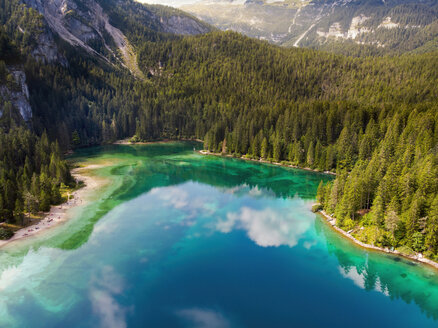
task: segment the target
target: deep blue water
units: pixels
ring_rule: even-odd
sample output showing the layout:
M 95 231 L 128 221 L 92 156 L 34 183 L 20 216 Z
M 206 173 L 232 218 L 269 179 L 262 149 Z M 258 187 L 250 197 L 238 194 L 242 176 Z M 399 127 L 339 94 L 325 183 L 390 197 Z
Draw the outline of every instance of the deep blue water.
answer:
M 310 210 L 319 180 L 331 179 L 325 175 L 235 160 L 201 156 L 192 152 L 192 143 L 128 147 L 124 146 L 101 148 L 76 159 L 87 164 L 107 164 L 94 173 L 112 180 L 111 184 L 101 191 L 96 201 L 74 212 L 71 222 L 59 228 L 57 232 L 27 243 L 2 250 L 0 254 L 0 325 L 6 327 L 323 327 L 438 327 L 438 279 L 435 270 L 390 256 L 362 250 L 336 234 Z

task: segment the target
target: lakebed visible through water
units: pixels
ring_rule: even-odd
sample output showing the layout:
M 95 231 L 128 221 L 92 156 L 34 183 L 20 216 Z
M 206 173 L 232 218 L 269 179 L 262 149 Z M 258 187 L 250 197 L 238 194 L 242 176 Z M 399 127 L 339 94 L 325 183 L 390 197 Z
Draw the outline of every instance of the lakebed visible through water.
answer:
M 115 145 L 81 150 L 71 159 L 81 165 L 90 165 L 89 173 L 108 182 L 92 194 L 86 205 L 71 209 L 69 221 L 37 236 L 0 248 L 0 327 L 329 327 L 438 327 L 438 273 L 434 269 L 389 255 L 366 251 L 354 245 L 333 231 L 315 214 L 310 211 L 319 182 L 333 177 L 312 172 L 226 158 L 199 155 L 192 149 L 200 144 L 186 142 L 148 145 Z

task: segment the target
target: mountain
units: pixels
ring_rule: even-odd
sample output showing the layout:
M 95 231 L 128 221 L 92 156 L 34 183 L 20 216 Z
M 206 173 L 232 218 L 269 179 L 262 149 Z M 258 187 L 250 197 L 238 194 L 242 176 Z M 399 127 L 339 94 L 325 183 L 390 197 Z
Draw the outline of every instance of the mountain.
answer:
M 249 36 L 267 40 L 273 43 L 289 47 L 309 47 L 346 53 L 352 52 L 368 54 L 399 53 L 413 51 L 422 52 L 437 49 L 438 39 L 438 2 L 434 0 L 415 1 L 411 0 L 312 0 L 296 1 L 292 0 L 278 1 L 255 1 L 249 0 L 244 2 L 219 0 L 211 2 L 201 2 L 181 7 L 209 23 L 223 30 L 231 29 Z
M 21 122 L 29 122 L 32 118 L 32 110 L 29 101 L 29 91 L 26 82 L 26 76 L 20 64 L 20 56 L 19 49 L 17 49 L 8 36 L 0 29 L 0 116 L 9 121 L 14 120 Z
M 59 1 L 49 0 L 24 0 L 25 6 L 20 6 L 14 10 L 9 18 L 3 23 L 10 29 L 15 28 L 23 34 L 28 33 L 35 38 L 31 51 L 34 58 L 38 58 L 45 62 L 59 62 L 64 65 L 68 64 L 60 53 L 54 39 L 54 35 L 72 46 L 80 48 L 91 55 L 112 64 L 118 63 L 129 68 L 135 75 L 142 75 L 136 64 L 135 52 L 129 40 L 117 26 L 117 20 L 120 15 L 135 17 L 151 29 L 158 32 L 171 33 L 184 35 L 204 33 L 210 31 L 210 27 L 191 16 L 170 8 L 164 8 L 152 6 L 147 7 L 133 2 L 117 2 L 88 0 L 84 1 L 66 0 Z M 26 31 L 26 26 L 29 22 L 19 15 L 31 8 L 35 9 L 40 15 L 32 12 L 38 22 L 38 27 L 31 23 L 28 27 L 31 31 Z
M 24 0 L 24 4 L 17 1 L 3 1 L 2 20 L 2 34 L 4 51 L 13 47 L 18 56 L 15 61 L 10 58 L 4 58 L 8 65 L 4 66 L 4 74 L 8 73 L 14 78 L 8 83 L 4 83 L 0 88 L 0 94 L 4 99 L 8 99 L 20 111 L 22 118 L 26 121 L 30 120 L 32 113 L 29 102 L 29 94 L 23 64 L 27 55 L 42 64 L 57 64 L 63 67 L 70 67 L 65 51 L 79 52 L 85 57 L 89 56 L 115 68 L 127 68 L 135 77 L 144 78 L 143 73 L 137 65 L 137 55 L 131 42 L 117 26 L 126 24 L 126 17 L 137 21 L 137 25 L 149 31 L 142 31 L 141 35 L 161 33 L 165 34 L 194 35 L 211 31 L 211 27 L 195 18 L 178 10 L 157 6 L 146 6 L 130 1 L 115 2 L 87 0 L 83 1 L 67 0 L 60 1 L 46 0 Z M 4 110 L 0 107 L 0 113 Z M 6 36 L 9 31 L 10 37 Z
M 142 42 L 148 40 L 171 39 L 177 35 L 189 35 L 209 32 L 212 27 L 187 14 L 173 9 L 156 6 L 145 6 L 129 1 L 118 2 L 85 0 L 54 0 L 1 0 L 0 6 L 0 220 L 20 224 L 24 223 L 24 213 L 35 213 L 48 210 L 51 204 L 58 204 L 63 201 L 61 190 L 75 185 L 66 162 L 62 158 L 62 152 L 73 146 L 99 143 L 101 139 L 101 127 L 105 126 L 105 113 L 109 110 L 107 101 L 102 101 L 102 91 L 108 99 L 114 97 L 120 101 L 119 108 L 127 104 L 121 95 L 110 95 L 118 89 L 128 94 L 135 83 L 143 84 L 145 77 L 138 65 L 135 35 L 140 35 Z M 0 238 L 8 238 L 13 234 L 1 227 Z M 93 111 L 90 116 L 83 111 Z M 130 29 L 131 24 L 135 24 L 135 29 Z
M 420 50 L 400 56 L 351 57 L 312 49 L 280 47 L 233 32 L 219 31 L 181 11 L 160 6 L 148 6 L 128 0 L 84 0 L 21 2 L 17 0 L 0 0 L 0 77 L 2 114 L 0 120 L 0 206 L 2 219 L 12 222 L 24 212 L 42 210 L 59 201 L 60 187 L 72 182 L 60 151 L 113 142 L 124 137 L 142 140 L 202 138 L 206 149 L 252 159 L 261 159 L 323 171 L 338 171 L 335 183 L 320 187 L 319 198 L 325 209 L 337 217 L 338 226 L 363 232 L 359 239 L 384 247 L 404 247 L 438 260 L 438 206 L 438 103 L 438 52 Z M 15 93 L 21 94 L 28 102 L 32 114 L 26 116 L 14 100 Z M 303 3 L 299 16 L 310 13 L 318 3 Z

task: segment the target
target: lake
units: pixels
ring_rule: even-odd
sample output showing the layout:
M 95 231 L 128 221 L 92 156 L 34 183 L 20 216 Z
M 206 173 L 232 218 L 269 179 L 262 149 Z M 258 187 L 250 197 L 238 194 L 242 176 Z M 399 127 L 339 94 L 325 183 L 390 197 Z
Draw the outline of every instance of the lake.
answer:
M 400 258 L 361 249 L 337 234 L 317 215 L 310 211 L 319 181 L 333 178 L 323 174 L 234 159 L 200 155 L 192 150 L 201 147 L 199 143 L 182 142 L 133 146 L 117 145 L 79 150 L 70 160 L 82 165 L 93 165 L 90 174 L 107 181 L 107 185 L 94 191 L 88 204 L 70 210 L 71 219 L 66 223 L 24 241 L 16 242 L 0 249 L 0 327 L 231 327 L 438 327 L 438 273 L 434 269 Z

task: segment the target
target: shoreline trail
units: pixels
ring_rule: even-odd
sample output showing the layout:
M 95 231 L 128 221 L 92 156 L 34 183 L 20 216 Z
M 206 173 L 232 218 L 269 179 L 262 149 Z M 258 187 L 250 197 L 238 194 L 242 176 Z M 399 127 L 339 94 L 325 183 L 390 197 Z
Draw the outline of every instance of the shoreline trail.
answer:
M 44 217 L 34 224 L 20 229 L 16 231 L 13 237 L 7 240 L 0 240 L 0 248 L 4 246 L 19 240 L 23 240 L 59 225 L 60 224 L 66 222 L 70 217 L 69 210 L 73 208 L 86 205 L 88 200 L 87 194 L 97 188 L 102 186 L 104 182 L 98 178 L 83 173 L 82 171 L 96 168 L 95 164 L 84 167 L 76 168 L 72 170 L 72 174 L 76 181 L 84 181 L 84 186 L 79 189 L 74 191 L 69 197 L 68 201 L 59 205 L 52 205 L 50 211 L 44 214 Z
M 331 216 L 324 211 L 320 211 L 316 213 L 323 217 L 324 221 L 334 230 L 340 234 L 344 237 L 349 239 L 351 241 L 356 245 L 365 249 L 372 250 L 377 252 L 381 252 L 401 257 L 430 266 L 438 271 L 438 263 L 422 256 L 421 254 L 411 255 L 404 254 L 396 250 L 392 250 L 388 248 L 384 248 L 364 243 L 360 241 L 350 234 L 342 229 L 336 226 L 336 219 Z

